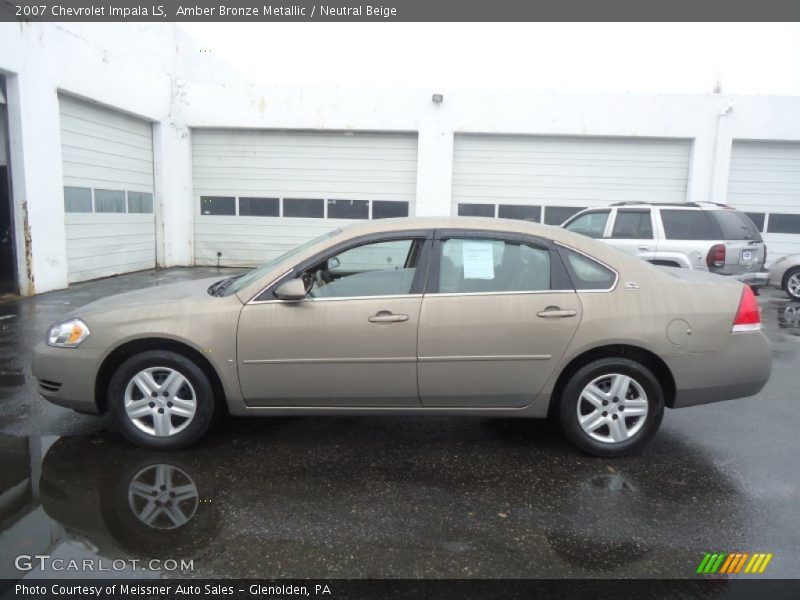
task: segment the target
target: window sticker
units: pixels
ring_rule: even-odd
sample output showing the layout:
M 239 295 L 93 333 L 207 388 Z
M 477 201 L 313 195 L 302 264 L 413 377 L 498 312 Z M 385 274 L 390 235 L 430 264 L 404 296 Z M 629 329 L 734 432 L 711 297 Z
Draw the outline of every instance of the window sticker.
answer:
M 476 279 L 489 280 L 494 279 L 494 255 L 492 242 L 476 241 L 464 241 L 462 247 L 462 253 L 465 279 Z

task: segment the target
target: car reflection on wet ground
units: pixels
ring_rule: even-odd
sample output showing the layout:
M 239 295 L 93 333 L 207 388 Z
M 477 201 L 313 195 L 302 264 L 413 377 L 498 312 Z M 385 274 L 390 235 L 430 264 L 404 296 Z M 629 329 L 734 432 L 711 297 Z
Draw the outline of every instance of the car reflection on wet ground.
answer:
M 758 397 L 665 413 L 663 429 L 652 444 L 635 456 L 612 460 L 590 458 L 577 451 L 547 422 L 508 419 L 420 417 L 226 419 L 208 439 L 186 451 L 163 453 L 137 449 L 121 439 L 107 419 L 83 416 L 50 405 L 37 398 L 27 365 L 30 349 L 49 323 L 74 306 L 125 289 L 214 274 L 212 270 L 198 269 L 143 273 L 93 283 L 0 306 L 0 514 L 0 577 L 20 577 L 9 558 L 24 553 L 81 558 L 190 559 L 194 570 L 159 573 L 164 576 L 237 577 L 692 577 L 705 551 L 773 552 L 774 557 L 765 576 L 788 577 L 800 575 L 800 489 L 797 376 L 800 324 L 793 316 L 798 305 L 769 290 L 760 296 L 766 330 L 775 350 L 772 380 Z M 65 574 L 36 572 L 40 576 Z

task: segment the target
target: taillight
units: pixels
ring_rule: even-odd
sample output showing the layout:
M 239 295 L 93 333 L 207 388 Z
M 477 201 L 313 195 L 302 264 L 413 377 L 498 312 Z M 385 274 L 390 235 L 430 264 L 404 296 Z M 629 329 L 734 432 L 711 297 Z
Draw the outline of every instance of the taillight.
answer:
M 761 326 L 760 310 L 755 295 L 749 286 L 744 286 L 737 313 L 733 323 L 732 332 L 760 330 Z
M 708 268 L 721 267 L 725 266 L 726 249 L 724 244 L 715 244 L 710 249 L 706 257 L 706 261 Z

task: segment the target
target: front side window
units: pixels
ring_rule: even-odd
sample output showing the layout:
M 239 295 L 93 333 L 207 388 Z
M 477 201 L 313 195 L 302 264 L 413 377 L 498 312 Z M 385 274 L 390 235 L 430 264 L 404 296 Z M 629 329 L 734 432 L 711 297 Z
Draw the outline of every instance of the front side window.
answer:
M 310 298 L 340 298 L 410 294 L 424 239 L 398 239 L 369 243 L 346 250 L 317 264 L 303 273 L 302 277 Z
M 649 210 L 618 210 L 612 232 L 611 237 L 617 239 L 653 239 L 653 232 L 651 216 Z
M 521 242 L 503 240 L 455 238 L 443 241 L 441 248 L 438 288 L 439 293 L 482 293 L 545 291 L 551 289 L 550 253 L 547 249 Z
M 602 211 L 590 211 L 578 216 L 573 220 L 564 226 L 567 230 L 594 238 L 599 238 L 603 236 L 610 211 L 604 210 Z

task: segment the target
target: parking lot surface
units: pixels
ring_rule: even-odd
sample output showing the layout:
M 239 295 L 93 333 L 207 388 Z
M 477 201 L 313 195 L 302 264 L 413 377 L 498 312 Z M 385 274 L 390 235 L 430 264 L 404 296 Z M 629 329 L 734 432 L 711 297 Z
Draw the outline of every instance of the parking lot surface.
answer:
M 773 345 L 773 377 L 757 397 L 666 412 L 662 429 L 652 444 L 634 456 L 611 460 L 586 457 L 564 440 L 556 427 L 548 422 L 493 418 L 389 417 L 225 419 L 210 437 L 191 449 L 170 454 L 141 450 L 123 441 L 107 418 L 85 416 L 51 405 L 38 397 L 30 372 L 30 352 L 49 324 L 67 312 L 94 299 L 129 289 L 215 275 L 216 269 L 175 269 L 144 272 L 90 283 L 0 305 L 0 558 L 0 577 L 20 577 L 9 558 L 24 553 L 76 558 L 190 560 L 188 567 L 156 574 L 206 577 L 692 577 L 705 552 L 771 552 L 774 556 L 763 578 L 800 576 L 800 394 L 800 307 L 775 290 L 760 295 L 765 330 Z M 153 564 L 120 572 L 127 576 L 154 575 Z

